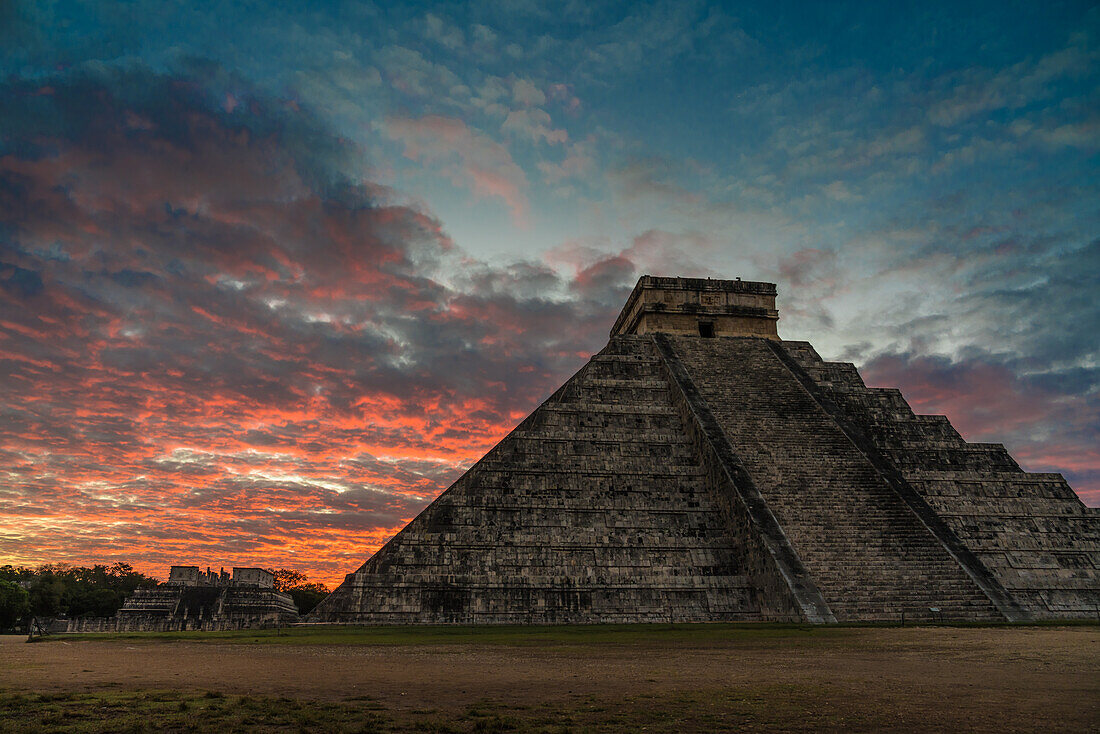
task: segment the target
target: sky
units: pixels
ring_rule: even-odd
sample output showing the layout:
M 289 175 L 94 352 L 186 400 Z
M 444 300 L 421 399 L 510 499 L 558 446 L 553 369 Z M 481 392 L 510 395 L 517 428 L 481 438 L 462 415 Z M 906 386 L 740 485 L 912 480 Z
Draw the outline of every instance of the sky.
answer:
M 509 0 L 499 3 L 20 2 L 0 1 L 0 564 L 125 562 L 162 578 L 171 564 L 289 566 L 331 585 L 353 570 L 605 344 L 614 319 L 639 274 L 734 277 L 778 283 L 781 337 L 811 341 L 825 359 L 855 362 L 869 385 L 899 387 L 917 412 L 946 414 L 967 440 L 1003 442 L 1027 471 L 1061 471 L 1086 503 L 1100 506 L 1100 11 L 1088 2 L 738 3 Z

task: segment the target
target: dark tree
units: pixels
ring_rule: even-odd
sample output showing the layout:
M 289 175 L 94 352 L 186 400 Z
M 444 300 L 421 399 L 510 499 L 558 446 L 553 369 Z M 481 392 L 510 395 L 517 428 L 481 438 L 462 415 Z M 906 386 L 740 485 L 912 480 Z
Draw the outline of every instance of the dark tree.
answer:
M 321 584 L 313 583 L 308 583 L 289 588 L 287 592 L 293 599 L 301 616 L 307 614 L 311 611 L 330 593 L 328 588 Z
M 13 629 L 18 622 L 27 616 L 30 611 L 30 598 L 28 592 L 13 581 L 0 580 L 0 631 Z
M 66 609 L 66 585 L 63 580 L 55 576 L 50 572 L 37 578 L 33 581 L 29 591 L 31 613 L 36 616 L 54 617 L 62 614 Z
M 129 564 L 116 563 L 110 566 L 99 564 L 89 567 L 74 567 L 63 564 L 44 565 L 35 569 L 7 566 L 0 568 L 0 580 L 19 582 L 28 587 L 30 611 L 34 616 L 51 617 L 66 615 L 70 617 L 87 616 L 113 616 L 135 589 L 157 586 L 160 581 L 137 572 Z

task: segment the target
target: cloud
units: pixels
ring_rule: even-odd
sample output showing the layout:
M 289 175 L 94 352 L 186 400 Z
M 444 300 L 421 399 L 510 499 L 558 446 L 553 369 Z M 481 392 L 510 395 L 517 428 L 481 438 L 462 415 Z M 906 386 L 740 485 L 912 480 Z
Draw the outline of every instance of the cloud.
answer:
M 780 259 L 778 265 L 779 272 L 785 282 L 795 287 L 800 288 L 811 286 L 818 286 L 829 281 L 835 284 L 838 275 L 836 271 L 836 253 L 828 251 L 824 251 L 816 248 L 807 248 Z
M 396 90 L 412 97 L 427 98 L 440 94 L 447 95 L 465 90 L 461 80 L 447 65 L 431 61 L 418 51 L 404 46 L 388 46 L 378 51 L 377 58 L 384 80 Z
M 461 29 L 447 23 L 438 16 L 432 13 L 426 13 L 423 19 L 423 30 L 425 37 L 435 41 L 449 50 L 456 50 L 465 44 L 465 35 Z
M 470 190 L 476 197 L 499 198 L 509 209 L 515 222 L 522 225 L 528 221 L 529 206 L 526 194 L 528 183 L 525 173 L 515 162 L 505 146 L 472 129 L 459 119 L 437 116 L 429 116 L 421 118 L 392 118 L 386 122 L 386 133 L 404 144 L 406 157 L 440 166 L 456 186 Z
M 558 185 L 570 180 L 581 182 L 597 170 L 597 161 L 595 153 L 595 141 L 591 138 L 583 141 L 571 143 L 565 142 L 564 148 L 565 154 L 559 163 L 551 160 L 541 160 L 536 165 L 546 182 L 553 185 Z
M 580 111 L 582 104 L 581 100 L 573 94 L 571 85 L 559 83 L 549 85 L 549 97 L 560 104 L 567 113 L 574 114 Z
M 656 2 L 631 6 L 628 13 L 616 22 L 601 28 L 584 41 L 582 54 L 586 65 L 605 73 L 613 72 L 634 74 L 650 66 L 668 64 L 678 58 L 694 56 L 698 48 L 705 45 L 713 49 L 714 55 L 707 55 L 706 60 L 712 62 L 728 53 L 743 53 L 753 48 L 754 42 L 734 21 L 718 9 L 707 7 L 703 2 Z M 713 45 L 704 43 L 709 39 L 717 41 Z
M 510 111 L 502 126 L 502 130 L 536 142 L 540 140 L 553 144 L 565 143 L 569 137 L 564 129 L 553 129 L 550 114 L 540 109 L 522 109 Z
M 608 176 L 617 192 L 626 200 L 652 199 L 692 206 L 702 203 L 701 196 L 683 185 L 677 180 L 681 167 L 679 163 L 662 156 L 651 155 L 643 157 L 633 157 L 621 165 L 609 171 Z
M 358 154 L 301 109 L 235 84 L 238 104 L 226 106 L 225 77 L 215 69 L 160 74 L 139 66 L 112 69 L 95 66 L 58 73 L 45 80 L 9 80 L 0 94 L 19 102 L 0 112 L 7 137 L 0 155 L 0 382 L 1 524 L 19 531 L 0 534 L 0 553 L 13 562 L 129 560 L 153 573 L 174 562 L 291 564 L 334 582 L 419 510 L 601 345 L 615 307 L 583 292 L 595 273 L 574 284 L 541 265 L 488 266 L 461 254 L 431 215 L 397 203 L 385 187 L 346 177 L 346 161 Z M 480 196 L 497 196 L 523 211 L 522 180 L 503 148 L 455 121 L 430 117 L 393 125 L 413 156 L 451 161 Z
M 970 119 L 997 110 L 1016 110 L 1050 98 L 1055 94 L 1056 85 L 1065 78 L 1085 75 L 1100 58 L 1100 54 L 1090 48 L 1090 40 L 1086 34 L 1078 33 L 1071 40 L 1068 46 L 1047 54 L 1036 60 L 1025 60 L 999 71 L 978 67 L 968 69 L 949 79 L 950 95 L 932 105 L 928 110 L 928 117 L 935 124 L 941 126 L 953 126 Z
M 512 93 L 513 101 L 520 106 L 529 107 L 538 107 L 545 104 L 546 99 L 544 93 L 533 83 L 529 80 L 521 78 L 515 78 L 512 83 Z
M 738 20 L 704 3 L 586 4 L 565 24 L 547 7 L 474 9 L 457 20 L 453 10 L 355 6 L 335 16 L 313 9 L 157 7 L 140 29 L 97 7 L 81 23 L 46 5 L 15 5 L 16 22 L 0 28 L 9 47 L 0 119 L 0 552 L 12 561 L 133 559 L 154 573 L 179 560 L 299 565 L 333 580 L 357 564 L 598 348 L 638 273 L 741 276 L 780 281 L 781 334 L 811 338 L 820 351 L 868 363 L 879 384 L 901 384 L 925 411 L 946 410 L 974 439 L 1005 440 L 1027 468 L 1064 468 L 1076 487 L 1095 501 L 1096 332 L 1095 152 L 1095 50 L 1088 15 L 1020 36 L 1020 8 L 987 25 L 913 23 L 837 25 L 831 45 L 769 13 Z M 448 223 L 464 240 L 456 245 L 425 203 L 412 204 L 380 183 L 407 175 L 434 177 L 422 196 L 473 205 Z M 470 252 L 496 237 L 515 253 L 561 244 L 532 262 L 480 262 Z M 761 43 L 749 35 L 773 22 L 788 30 Z M 539 229 L 516 232 L 492 215 L 502 215 Z M 874 34 L 905 41 L 886 48 L 862 41 Z M 198 48 L 219 62 L 187 57 Z

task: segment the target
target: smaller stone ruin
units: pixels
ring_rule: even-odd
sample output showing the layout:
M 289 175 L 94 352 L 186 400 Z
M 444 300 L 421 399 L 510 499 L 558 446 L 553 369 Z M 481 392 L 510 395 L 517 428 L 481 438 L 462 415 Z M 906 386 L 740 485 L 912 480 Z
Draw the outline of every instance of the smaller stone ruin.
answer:
M 197 566 L 172 566 L 167 583 L 154 588 L 136 590 L 114 617 L 108 618 L 70 620 L 67 632 L 223 630 L 271 627 L 298 622 L 297 608 L 289 595 L 275 590 L 273 573 L 264 569 L 249 567 L 234 567 L 231 574 L 222 569 L 216 572 L 208 567 L 204 572 Z

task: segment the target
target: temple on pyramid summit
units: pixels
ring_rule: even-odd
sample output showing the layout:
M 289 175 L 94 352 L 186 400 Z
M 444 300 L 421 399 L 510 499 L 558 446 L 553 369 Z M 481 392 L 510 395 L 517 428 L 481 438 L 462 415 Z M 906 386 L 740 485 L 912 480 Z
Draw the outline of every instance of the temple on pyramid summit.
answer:
M 1094 617 L 1100 604 L 1100 512 L 1086 508 L 1060 474 L 1024 472 L 1001 445 L 965 442 L 944 416 L 915 415 L 896 389 L 867 388 L 852 364 L 824 362 L 808 342 L 780 340 L 774 283 L 643 276 L 629 296 L 606 347 L 326 598 L 308 618 L 314 622 L 372 624 L 515 624 L 794 620 L 812 623 L 939 620 L 1008 621 Z

